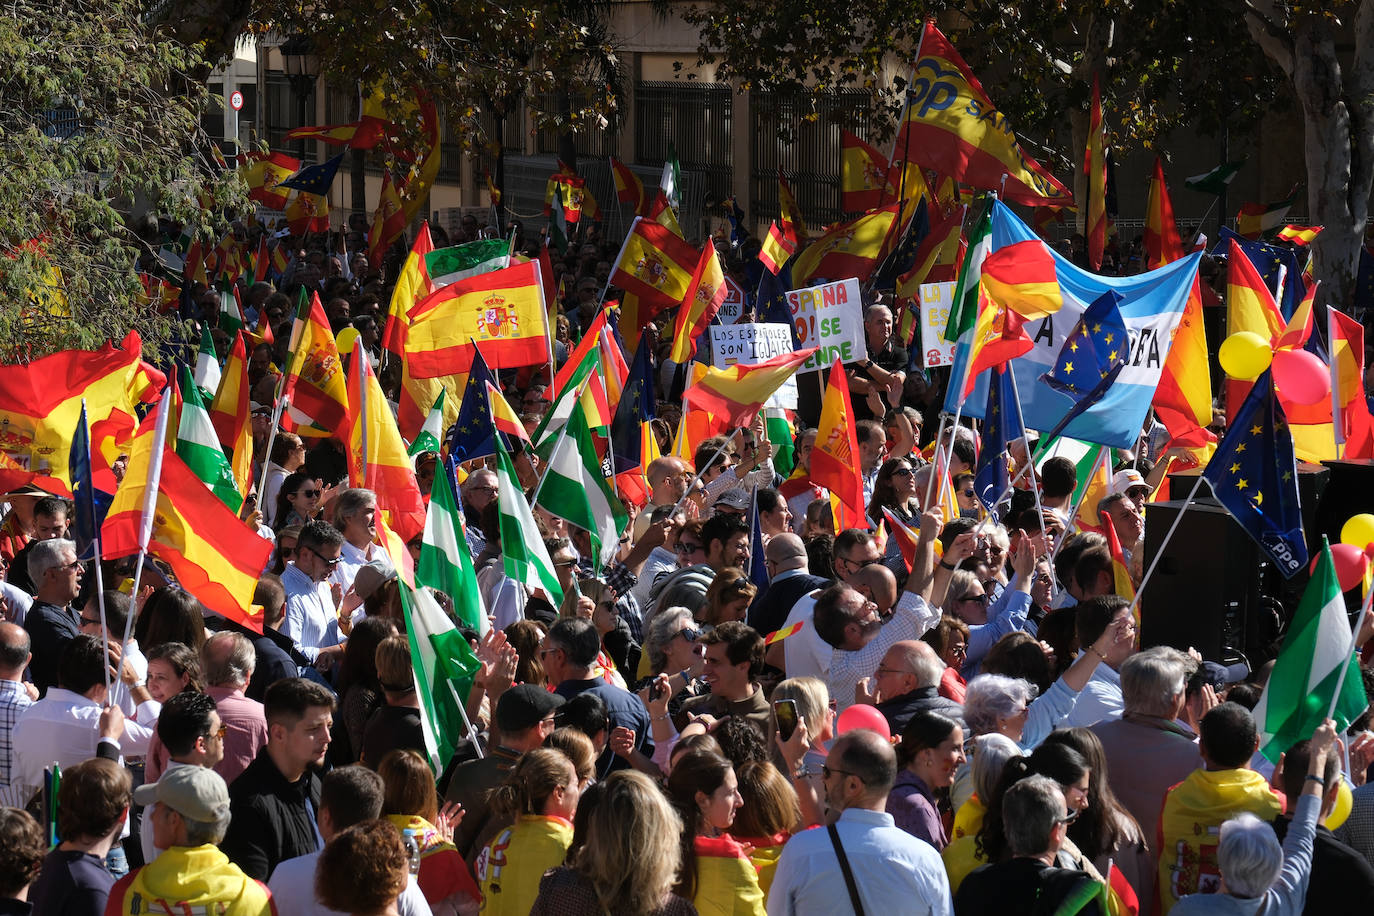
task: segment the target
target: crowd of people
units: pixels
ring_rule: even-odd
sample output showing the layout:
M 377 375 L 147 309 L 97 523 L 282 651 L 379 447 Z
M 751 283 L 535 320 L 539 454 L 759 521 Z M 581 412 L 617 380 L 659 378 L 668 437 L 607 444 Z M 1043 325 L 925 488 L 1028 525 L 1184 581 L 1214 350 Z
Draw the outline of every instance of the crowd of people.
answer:
M 672 448 L 682 373 L 659 347 L 655 382 L 661 455 L 645 467 L 646 505 L 635 507 L 613 561 L 601 568 L 586 533 L 537 505 L 533 515 L 566 597 L 557 608 L 503 564 L 498 476 L 482 458 L 458 469 L 458 498 L 489 629 L 462 629 L 480 663 L 464 709 L 473 726 L 450 760 L 433 759 L 395 563 L 378 541 L 378 495 L 349 486 L 340 443 L 268 431 L 299 289 L 318 292 L 335 333 L 360 339 L 394 395 L 400 371 L 377 347 L 403 244 L 375 266 L 365 258 L 366 224 L 345 231 L 304 241 L 282 276 L 243 288 L 246 321 L 275 333 L 251 353 L 258 498 L 244 503 L 243 520 L 276 544 L 253 599 L 264 610 L 261 634 L 215 616 L 149 563 L 138 594 L 127 594 L 128 561 L 103 564 L 104 591 L 68 536 L 71 504 L 33 487 L 9 493 L 0 549 L 6 568 L 0 628 L 0 826 L 0 912 L 74 915 L 108 913 L 600 914 L 1079 913 L 1362 913 L 1374 898 L 1374 742 L 1366 713 L 1342 735 L 1327 721 L 1273 764 L 1262 756 L 1254 715 L 1268 669 L 1235 670 L 1180 647 L 1141 647 L 1132 606 L 1118 594 L 1107 538 L 1074 522 L 1075 466 L 1057 457 L 1023 478 L 999 521 L 978 506 L 970 487 L 978 442 L 965 426 L 939 433 L 932 422 L 945 380 L 913 369 L 887 302 L 869 302 L 864 318 L 869 353 L 849 368 L 869 528 L 836 530 L 830 497 L 809 478 L 817 431 L 800 410 L 786 442 L 757 420 L 678 457 Z M 1138 454 L 1119 454 L 1109 493 L 1095 508 L 1140 578 L 1145 512 L 1165 465 L 1147 434 Z M 560 290 L 555 363 L 596 317 L 612 266 L 612 250 L 590 230 L 553 266 Z M 549 370 L 501 372 L 501 384 L 531 430 L 551 407 Z M 959 501 L 949 518 L 934 499 L 932 449 L 944 449 Z M 918 533 L 913 554 L 879 531 L 886 512 Z M 446 472 L 437 452 L 414 456 L 418 480 Z M 434 229 L 436 248 L 479 237 L 470 216 L 451 238 Z M 213 326 L 220 296 L 204 289 L 191 294 Z M 263 228 L 238 225 L 246 244 Z M 1321 826 L 1341 807 L 1339 830 Z

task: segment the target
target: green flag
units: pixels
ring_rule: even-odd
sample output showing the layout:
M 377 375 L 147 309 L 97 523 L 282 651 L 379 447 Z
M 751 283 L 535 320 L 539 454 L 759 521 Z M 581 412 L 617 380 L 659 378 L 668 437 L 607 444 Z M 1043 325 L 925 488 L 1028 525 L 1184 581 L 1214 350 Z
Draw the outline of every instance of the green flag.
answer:
M 413 457 L 423 452 L 435 452 L 439 451 L 443 434 L 443 411 L 446 389 L 441 388 L 435 401 L 427 415 L 421 430 L 411 444 L 407 452 L 408 456 Z
M 1338 732 L 1344 731 L 1368 704 L 1353 644 L 1353 634 L 1328 544 L 1324 543 L 1313 575 L 1306 589 L 1254 713 L 1263 755 L 1273 763 L 1294 744 L 1309 737 L 1332 709 Z
M 780 408 L 765 408 L 765 431 L 767 439 L 774 446 L 773 464 L 776 472 L 786 478 L 795 467 L 794 441 L 795 431 Z
M 1241 160 L 1223 163 L 1208 172 L 1186 178 L 1184 184 L 1188 189 L 1219 196 L 1225 192 L 1230 183 L 1246 160 L 1242 158 Z
M 419 562 L 416 569 L 416 583 L 445 593 L 453 600 L 455 614 L 462 623 L 483 634 L 490 626 L 478 587 L 476 576 L 465 536 L 462 518 L 453 489 L 451 469 L 447 463 L 436 469 L 423 533 Z
M 547 461 L 582 391 L 584 382 L 592 373 L 600 370 L 600 347 L 593 346 L 588 349 L 569 377 L 566 384 L 531 437 L 531 445 L 540 458 Z
M 956 342 L 975 325 L 977 316 L 979 289 L 982 263 L 991 252 L 991 228 L 992 200 L 989 198 L 976 228 L 969 239 L 966 255 L 960 271 L 946 327 L 943 334 L 944 340 Z
M 236 335 L 245 328 L 246 323 L 242 312 L 230 281 L 223 281 L 221 285 L 219 296 L 220 298 L 219 327 L 232 337 Z
M 680 206 L 680 164 L 674 146 L 670 143 L 667 157 L 661 175 L 659 186 L 670 206 L 676 211 Z
M 507 576 L 531 589 L 544 591 L 551 606 L 558 607 L 563 600 L 563 592 L 550 556 L 544 545 L 534 518 L 501 436 L 496 436 L 500 535 L 504 569 Z
M 200 395 L 188 371 L 182 368 L 183 403 L 178 424 L 175 452 L 197 476 L 232 510 L 238 511 L 242 504 L 242 495 L 238 489 L 229 458 L 225 455 Z
M 614 556 L 620 535 L 628 522 L 628 517 L 615 493 L 597 455 L 584 411 L 579 403 L 575 403 L 563 432 L 552 452 L 546 469 L 535 495 L 535 502 L 552 514 L 589 533 L 597 571 Z
M 509 242 L 500 238 L 475 241 L 432 251 L 425 255 L 425 268 L 435 288 L 449 285 L 463 279 L 509 266 Z
M 213 393 L 218 390 L 221 377 L 221 370 L 217 355 L 214 347 L 209 325 L 202 322 L 201 329 L 201 339 L 194 372 L 194 383 L 203 390 Z
M 402 580 L 400 594 L 426 746 L 431 766 L 440 773 L 452 758 L 458 742 L 467 733 L 463 708 L 480 665 L 464 636 L 443 612 L 431 594 L 423 588 L 413 591 Z

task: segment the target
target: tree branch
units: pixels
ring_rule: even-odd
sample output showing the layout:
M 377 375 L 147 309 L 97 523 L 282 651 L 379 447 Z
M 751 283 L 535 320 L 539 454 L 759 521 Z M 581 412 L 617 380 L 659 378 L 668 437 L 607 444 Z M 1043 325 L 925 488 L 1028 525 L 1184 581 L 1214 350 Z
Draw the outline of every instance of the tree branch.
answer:
M 1275 62 L 1289 77 L 1293 77 L 1294 57 L 1293 42 L 1288 29 L 1281 24 L 1286 19 L 1275 0 L 1246 0 L 1244 20 L 1251 36 L 1269 58 Z

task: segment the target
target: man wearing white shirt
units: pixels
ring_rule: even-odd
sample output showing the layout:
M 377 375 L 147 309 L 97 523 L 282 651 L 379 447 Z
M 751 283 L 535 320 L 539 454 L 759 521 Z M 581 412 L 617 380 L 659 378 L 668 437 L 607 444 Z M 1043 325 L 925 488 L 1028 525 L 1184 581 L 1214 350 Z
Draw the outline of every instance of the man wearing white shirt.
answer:
M 334 769 L 323 779 L 317 818 L 319 832 L 326 844 L 349 826 L 380 817 L 384 796 L 384 786 L 380 776 L 360 764 Z M 277 912 L 294 916 L 329 916 L 336 913 L 319 902 L 314 892 L 316 867 L 321 852 L 317 851 L 280 862 L 273 871 L 268 882 Z M 398 916 L 431 916 L 431 910 L 412 873 L 397 902 Z
M 313 521 L 302 527 L 297 543 L 296 558 L 287 565 L 280 578 L 286 595 L 285 616 L 280 630 L 290 637 L 297 650 L 317 667 L 328 668 L 332 661 L 342 655 L 343 646 L 334 644 L 331 625 L 337 620 L 336 599 L 327 580 L 341 561 L 344 540 L 340 532 L 327 522 Z
M 1115 642 L 1102 658 L 1084 687 L 1072 711 L 1064 723 L 1064 727 L 1088 727 L 1101 722 L 1120 719 L 1124 712 L 1124 701 L 1119 671 L 1123 663 L 1136 652 L 1134 638 Z M 1119 621 L 1134 635 L 1135 627 L 1127 600 L 1114 594 L 1087 599 L 1075 607 L 1075 623 L 1080 645 L 1089 647 L 1086 651 L 1092 651 L 1092 647 L 1106 631 Z
M 80 613 L 79 627 L 80 633 L 101 636 L 106 632 L 111 642 L 119 642 L 124 634 L 130 608 L 130 597 L 116 590 L 106 589 L 104 593 L 105 611 L 105 625 L 102 629 L 100 606 L 100 593 L 94 592 Z M 122 681 L 112 680 L 109 702 L 119 707 L 126 717 L 136 717 L 138 704 Z M 147 681 L 147 660 L 141 651 L 136 640 L 131 637 L 126 647 L 124 657 L 134 671 L 135 683 L 142 685 Z M 154 728 L 155 719 L 142 723 Z
M 95 756 L 100 738 L 99 723 L 108 694 L 105 683 L 106 667 L 110 662 L 109 649 L 101 637 L 82 634 L 69 641 L 58 663 L 58 686 L 50 689 L 46 697 L 31 706 L 21 714 L 12 734 L 17 773 L 13 782 L 35 792 L 42 786 L 44 769 L 55 763 L 65 768 Z M 133 757 L 146 755 L 152 727 L 127 719 L 116 747 L 123 755 Z M 161 706 L 151 699 L 145 687 L 132 685 L 130 691 L 136 703 L 140 719 L 149 723 L 156 722 Z M 129 666 L 122 666 L 127 682 L 133 679 Z
M 37 700 L 37 691 L 32 684 L 25 683 L 22 678 L 31 658 L 29 634 L 14 623 L 0 623 L 0 804 L 12 807 L 22 807 L 27 800 L 10 797 L 9 788 L 17 772 L 13 750 L 13 730 L 18 718 Z
M 911 590 L 903 591 L 893 608 L 891 618 L 884 622 L 882 613 L 896 591 L 896 582 L 890 570 L 880 564 L 875 564 L 851 576 L 852 585 L 842 583 L 827 588 L 817 597 L 814 614 L 815 630 L 834 649 L 826 682 L 830 695 L 840 713 L 855 703 L 855 689 L 859 682 L 871 675 L 891 647 L 900 641 L 918 639 L 939 621 L 941 612 Z M 867 588 L 881 603 L 865 597 L 857 588 Z
M 359 570 L 363 565 L 385 555 L 383 549 L 375 542 L 377 534 L 376 524 L 377 510 L 376 495 L 370 490 L 359 488 L 347 488 L 339 494 L 336 500 L 334 522 L 343 538 L 339 563 L 335 567 L 330 581 L 338 584 L 345 594 L 350 589 Z

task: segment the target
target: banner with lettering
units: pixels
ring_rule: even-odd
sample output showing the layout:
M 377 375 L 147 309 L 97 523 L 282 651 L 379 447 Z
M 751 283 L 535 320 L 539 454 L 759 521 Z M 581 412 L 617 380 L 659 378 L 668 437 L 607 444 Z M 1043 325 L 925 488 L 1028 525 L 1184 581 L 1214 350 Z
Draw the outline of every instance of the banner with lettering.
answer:
M 804 372 L 828 368 L 837 358 L 846 363 L 861 361 L 867 357 L 863 323 L 863 308 L 857 279 L 852 278 L 790 291 L 785 294 L 801 348 L 818 347 L 817 352 L 797 371 Z

